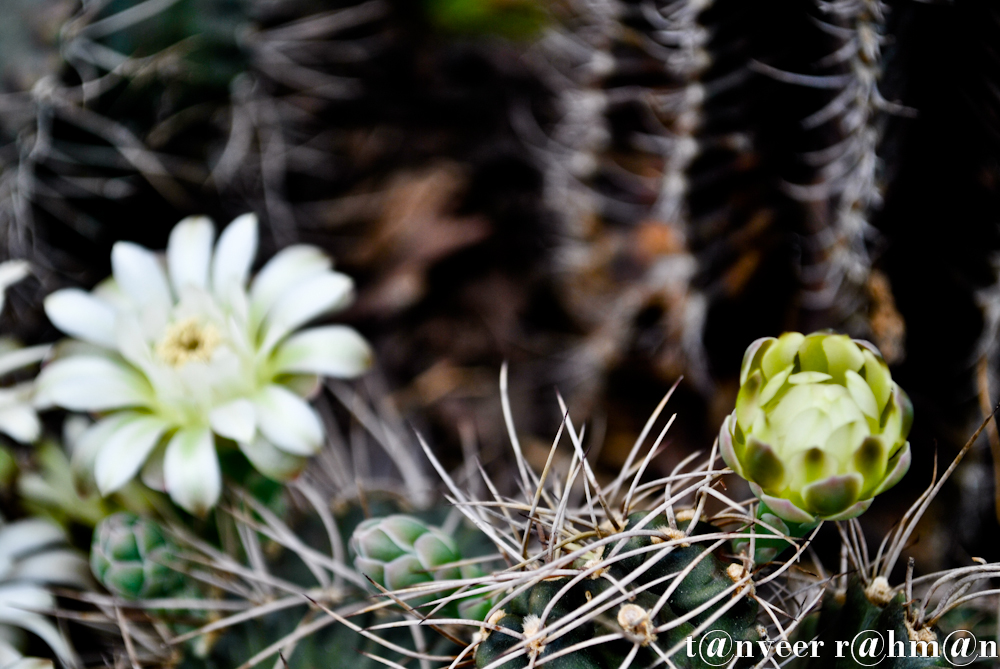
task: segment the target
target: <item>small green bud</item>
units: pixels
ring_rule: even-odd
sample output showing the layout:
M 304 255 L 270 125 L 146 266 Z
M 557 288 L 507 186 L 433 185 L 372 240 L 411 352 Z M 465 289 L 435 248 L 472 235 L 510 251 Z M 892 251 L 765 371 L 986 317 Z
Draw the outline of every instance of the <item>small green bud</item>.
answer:
M 355 567 L 377 584 L 389 590 L 398 590 L 429 582 L 468 578 L 478 574 L 478 570 L 472 566 L 455 566 L 462 558 L 452 538 L 439 529 L 428 525 L 411 516 L 393 515 L 388 517 L 368 519 L 359 524 L 352 536 L 350 545 L 355 557 Z M 479 596 L 458 600 L 457 607 L 448 608 L 448 613 L 481 620 L 489 608 L 489 602 Z M 447 596 L 447 591 L 407 600 L 410 605 L 417 606 L 437 598 Z
M 167 566 L 172 553 L 176 552 L 176 548 L 166 537 L 155 522 L 139 518 L 134 514 L 123 512 L 105 518 L 96 528 L 91 549 L 91 569 L 96 578 L 112 593 L 128 599 L 144 599 L 168 596 L 180 590 L 183 585 L 183 575 Z
M 351 539 L 351 547 L 355 554 L 357 568 L 378 584 L 391 590 L 404 588 L 428 581 L 461 578 L 458 568 L 440 569 L 461 559 L 453 540 L 440 530 L 427 525 L 415 518 L 403 515 L 393 515 L 388 517 L 367 519 L 356 528 Z

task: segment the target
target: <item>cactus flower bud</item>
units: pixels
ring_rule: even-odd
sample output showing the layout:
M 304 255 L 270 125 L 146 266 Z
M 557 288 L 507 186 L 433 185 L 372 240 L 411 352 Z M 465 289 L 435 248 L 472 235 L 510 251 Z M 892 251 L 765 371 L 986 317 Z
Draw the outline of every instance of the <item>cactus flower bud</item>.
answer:
M 874 497 L 895 485 L 907 471 L 911 457 L 907 438 L 912 422 L 912 406 L 906 394 L 892 380 L 885 361 L 873 344 L 832 333 L 803 334 L 791 332 L 754 341 L 746 351 L 741 369 L 740 388 L 734 412 L 722 422 L 719 445 L 726 464 L 750 483 L 751 489 L 774 515 L 793 524 L 853 518 L 865 511 Z
M 142 599 L 168 596 L 177 592 L 183 587 L 183 575 L 172 569 L 166 564 L 176 547 L 169 542 L 157 524 L 127 512 L 121 512 L 105 518 L 96 528 L 91 551 L 91 568 L 95 576 L 110 592 L 128 599 Z

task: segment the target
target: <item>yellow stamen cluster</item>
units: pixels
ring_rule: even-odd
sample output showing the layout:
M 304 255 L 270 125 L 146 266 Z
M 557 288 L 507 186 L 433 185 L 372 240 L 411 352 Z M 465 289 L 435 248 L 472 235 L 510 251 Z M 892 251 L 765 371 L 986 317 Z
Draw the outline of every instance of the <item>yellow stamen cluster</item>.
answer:
M 157 344 L 155 349 L 158 359 L 173 367 L 180 368 L 190 362 L 208 362 L 222 340 L 222 336 L 217 327 L 210 323 L 204 324 L 199 322 L 197 318 L 191 317 L 171 324 L 162 338 Z

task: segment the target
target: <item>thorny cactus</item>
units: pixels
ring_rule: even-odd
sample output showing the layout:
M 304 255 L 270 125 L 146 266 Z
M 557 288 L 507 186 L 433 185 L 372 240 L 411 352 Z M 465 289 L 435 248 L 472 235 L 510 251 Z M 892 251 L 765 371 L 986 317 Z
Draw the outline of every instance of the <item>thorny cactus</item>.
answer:
M 741 640 L 758 640 L 756 587 L 744 563 L 726 555 L 730 534 L 712 525 L 704 510 L 706 489 L 726 471 L 712 468 L 716 453 L 694 468 L 690 460 L 667 478 L 645 483 L 639 481 L 665 436 L 666 428 L 640 464 L 635 461 L 663 406 L 662 402 L 617 479 L 605 486 L 600 485 L 585 457 L 580 435 L 568 417 L 553 445 L 544 470 L 538 475 L 524 459 L 506 403 L 505 409 L 518 467 L 517 483 L 523 499 L 502 496 L 489 478 L 483 479 L 494 499 L 478 500 L 459 489 L 425 444 L 424 449 L 449 488 L 451 498 L 470 522 L 491 539 L 509 567 L 477 578 L 423 583 L 389 593 L 393 601 L 405 602 L 434 593 L 438 599 L 424 605 L 428 610 L 472 593 L 490 596 L 492 603 L 486 622 L 431 617 L 429 624 L 460 624 L 477 631 L 474 643 L 457 652 L 455 663 L 470 655 L 480 669 L 553 663 L 554 667 L 608 667 L 635 662 L 646 664 L 667 657 L 675 657 L 689 635 L 700 638 L 720 629 Z M 557 475 L 553 462 L 564 433 L 572 443 L 566 476 Z M 665 485 L 666 499 L 658 501 Z
M 990 50 L 1000 21 L 987 3 L 925 3 L 947 19 L 942 42 L 916 3 L 886 5 L 876 0 L 746 3 L 739 0 L 570 0 L 552 4 L 554 24 L 526 53 L 549 96 L 514 110 L 514 125 L 543 172 L 545 205 L 559 221 L 552 259 L 558 301 L 586 336 L 569 372 L 587 385 L 636 352 L 664 379 L 683 371 L 704 394 L 714 390 L 712 341 L 734 305 L 790 276 L 785 270 L 757 282 L 773 266 L 800 270 L 763 319 L 845 324 L 853 334 L 870 333 L 890 358 L 902 355 L 903 321 L 892 292 L 902 286 L 906 317 L 952 322 L 924 303 L 924 268 L 939 263 L 938 236 L 914 237 L 908 224 L 928 201 L 937 220 L 994 219 L 980 202 L 996 194 L 996 106 Z M 574 450 L 561 480 L 554 455 L 538 473 L 529 466 L 510 424 L 519 476 L 513 487 L 485 480 L 493 499 L 463 493 L 449 478 L 450 502 L 495 544 L 507 568 L 413 584 L 376 603 L 342 545 L 359 513 L 370 513 L 383 464 L 332 448 L 317 466 L 334 484 L 306 480 L 291 485 L 290 496 L 314 525 L 307 532 L 247 495 L 227 495 L 218 546 L 172 527 L 212 595 L 171 602 L 195 630 L 145 623 L 162 615 L 162 601 L 129 604 L 127 619 L 115 599 L 91 598 L 120 628 L 126 643 L 116 662 L 163 662 L 163 643 L 202 637 L 197 653 L 255 664 L 280 654 L 296 663 L 330 662 L 316 634 L 329 626 L 412 661 L 506 666 L 558 664 L 613 666 L 671 661 L 684 665 L 682 639 L 728 629 L 738 639 L 773 639 L 809 633 L 806 616 L 820 605 L 819 634 L 846 634 L 874 620 L 902 626 L 908 636 L 930 638 L 946 612 L 973 601 L 976 580 L 996 574 L 995 565 L 980 565 L 890 587 L 891 568 L 938 485 L 922 498 L 872 562 L 854 521 L 842 525 L 846 561 L 829 583 L 790 573 L 805 563 L 806 538 L 784 565 L 768 564 L 767 541 L 785 528 L 755 500 L 731 499 L 717 488 L 725 473 L 714 450 L 696 467 L 691 459 L 666 478 L 643 480 L 658 445 L 637 465 L 646 430 L 618 476 L 602 488 L 586 459 L 582 436 L 562 414 Z M 327 200 L 365 181 L 369 163 L 395 163 L 399 133 L 427 134 L 422 123 L 396 121 L 397 95 L 362 100 L 374 80 L 388 90 L 409 68 L 387 68 L 383 53 L 412 55 L 403 2 L 344 0 L 331 9 L 293 3 L 123 2 L 85 3 L 63 32 L 64 69 L 24 94 L 3 100 L 13 123 L 0 178 L 0 220 L 6 249 L 37 260 L 43 286 L 70 280 L 84 283 L 102 273 L 76 251 L 109 244 L 120 236 L 163 236 L 179 210 L 230 197 L 266 213 L 279 245 L 352 217 L 357 199 Z M 912 114 L 879 92 L 897 75 L 924 64 L 938 75 L 971 66 L 972 77 L 922 76 L 936 100 L 916 132 L 895 152 L 882 123 Z M 357 420 L 392 454 L 403 480 L 398 507 L 424 506 L 429 494 L 390 419 L 355 407 Z M 988 397 L 999 311 L 994 287 L 980 290 L 964 311 L 985 313 L 977 353 Z M 962 292 L 995 281 L 996 265 L 980 271 L 995 239 L 974 248 L 956 234 Z M 790 118 L 788 109 L 807 106 L 808 88 L 830 91 L 802 125 L 775 141 L 764 117 Z M 777 57 L 795 37 L 794 20 L 810 23 L 823 57 Z M 422 246 L 415 271 L 405 257 L 403 304 L 413 306 L 432 253 Z M 295 606 L 307 609 L 291 631 L 278 625 L 242 640 L 231 628 L 259 622 L 266 627 Z M 476 598 L 490 602 L 490 616 L 448 619 L 450 604 Z M 929 34 L 928 64 L 894 60 L 896 41 L 924 46 Z M 985 135 L 993 141 L 967 161 L 949 159 Z M 797 17 L 763 41 L 761 27 L 780 15 Z M 766 81 L 797 84 L 771 106 Z M 944 150 L 927 141 L 958 127 L 964 134 Z M 368 139 L 389 136 L 378 149 L 341 128 L 344 119 Z M 933 343 L 934 355 L 963 356 L 964 348 Z M 325 503 L 350 498 L 355 519 Z M 232 9 L 221 28 L 206 7 Z M 777 189 L 807 204 L 796 215 Z M 28 419 L 16 437 L 34 439 L 36 423 Z M 881 235 L 893 242 L 882 272 Z M 482 240 L 474 230 L 448 249 Z M 911 328 L 927 345 L 935 328 Z M 429 627 L 444 632 L 435 644 L 422 636 Z M 815 519 L 838 516 L 813 504 Z M 26 575 L 15 559 L 12 579 Z M 801 156 L 804 170 L 785 167 Z M 945 78 L 950 96 L 934 89 Z M 471 461 L 465 479 L 475 488 Z
M 969 620 L 983 619 L 983 609 L 995 607 L 996 590 L 989 587 L 989 581 L 1000 574 L 1000 566 L 975 558 L 977 564 L 914 577 L 915 560 L 909 557 L 903 582 L 893 586 L 890 579 L 923 514 L 985 427 L 985 421 L 940 478 L 936 478 L 905 513 L 898 523 L 882 540 L 875 555 L 871 555 L 858 519 L 852 519 L 837 526 L 842 540 L 839 574 L 829 575 L 820 570 L 820 575 L 828 585 L 823 591 L 820 605 L 804 618 L 799 637 L 823 642 L 825 646 L 835 648 L 838 641 L 853 640 L 874 630 L 882 634 L 882 645 L 872 647 L 878 654 L 866 659 L 851 655 L 852 663 L 828 653 L 808 662 L 809 667 L 853 667 L 878 661 L 879 665 L 902 669 L 914 669 L 930 666 L 952 667 L 969 665 L 976 659 L 989 662 L 991 657 L 978 655 L 984 649 L 970 632 Z M 986 631 L 990 639 L 995 636 L 997 619 L 993 611 L 976 633 Z M 946 630 L 946 616 L 954 616 L 963 623 L 958 629 Z M 893 642 L 892 652 L 898 657 L 890 657 L 889 640 Z M 807 666 L 798 661 L 793 666 Z M 980 641 L 988 638 L 980 633 Z
M 810 551 L 819 526 L 806 537 L 784 536 L 794 547 L 783 562 L 769 562 L 763 557 L 777 529 L 755 511 L 759 500 L 730 498 L 719 485 L 729 473 L 716 449 L 686 458 L 666 476 L 647 476 L 675 418 L 661 420 L 669 393 L 650 417 L 617 477 L 600 482 L 587 459 L 584 438 L 567 414 L 543 466 L 537 471 L 525 458 L 504 391 L 503 407 L 515 456 L 512 486 L 500 485 L 482 469 L 463 468 L 469 490 L 463 490 L 421 439 L 423 450 L 446 485 L 451 517 L 438 527 L 378 502 L 377 477 L 358 482 L 343 477 L 342 466 L 291 484 L 290 497 L 298 500 L 301 521 L 291 523 L 240 490 L 223 505 L 232 542 L 221 551 L 176 525 L 169 531 L 182 548 L 177 553 L 211 588 L 185 599 L 127 601 L 92 598 L 104 611 L 111 604 L 171 625 L 147 625 L 137 618 L 120 627 L 143 662 L 164 662 L 163 647 L 182 649 L 190 662 L 210 661 L 249 668 L 278 655 L 293 669 L 327 663 L 345 644 L 362 649 L 361 663 L 404 665 L 416 659 L 440 669 L 471 662 L 481 669 L 539 667 L 605 669 L 659 664 L 704 669 L 722 660 L 705 654 L 710 646 L 740 667 L 774 660 L 777 641 L 826 640 L 879 624 L 901 639 L 942 639 L 950 624 L 944 616 L 994 592 L 979 585 L 1000 572 L 995 565 L 979 565 L 917 578 L 911 566 L 902 585 L 890 586 L 893 570 L 927 506 L 957 465 L 957 461 L 923 494 L 871 558 L 857 520 L 837 522 L 843 546 L 841 563 L 832 567 Z M 383 431 L 370 408 L 338 386 L 339 397 L 398 464 L 397 473 L 419 474 L 402 433 Z M 469 558 L 459 547 L 459 512 L 497 552 Z M 358 447 L 350 454 L 335 446 L 317 462 L 360 462 Z M 886 658 L 893 669 L 927 666 L 941 658 Z M 392 486 L 402 504 L 426 483 L 397 481 Z M 845 666 L 831 652 L 815 661 L 821 666 Z M 475 615 L 461 606 L 472 600 L 482 605 Z M 356 559 L 350 559 L 347 543 L 351 535 Z M 381 586 L 375 596 L 366 575 Z M 381 509 L 390 515 L 359 518 Z M 420 512 L 447 515 L 443 507 Z
M 973 567 L 942 575 L 938 584 L 920 593 L 910 567 L 905 586 L 891 587 L 887 580 L 916 524 L 958 461 L 921 496 L 871 560 L 856 519 L 838 524 L 844 547 L 840 573 L 829 576 L 819 559 L 807 560 L 808 548 L 819 527 L 806 539 L 784 538 L 795 543 L 797 551 L 784 563 L 765 564 L 755 545 L 774 529 L 755 518 L 754 501 L 741 503 L 719 493 L 716 484 L 728 470 L 715 468 L 719 454 L 714 450 L 698 465 L 694 456 L 685 460 L 668 476 L 644 482 L 642 478 L 674 419 L 668 421 L 640 463 L 641 448 L 663 408 L 662 402 L 642 433 L 618 477 L 601 486 L 586 461 L 581 437 L 567 415 L 540 474 L 524 460 L 513 423 L 508 424 L 517 462 L 522 499 L 501 495 L 490 478 L 483 478 L 494 499 L 481 500 L 461 491 L 424 443 L 424 449 L 447 484 L 452 499 L 472 523 L 491 538 L 508 567 L 479 578 L 425 583 L 387 593 L 392 601 L 404 602 L 436 593 L 439 598 L 411 618 L 413 624 L 476 626 L 476 621 L 436 617 L 434 610 L 464 593 L 489 593 L 494 604 L 469 645 L 456 654 L 449 667 L 471 656 L 479 669 L 517 669 L 536 666 L 606 669 L 664 663 L 682 667 L 715 666 L 721 658 L 705 656 L 706 641 L 728 635 L 724 661 L 747 667 L 773 658 L 777 640 L 817 640 L 878 625 L 905 641 L 937 638 L 942 634 L 935 626 L 945 613 L 991 591 L 968 595 L 969 588 L 996 572 L 993 566 Z M 553 463 L 563 431 L 568 433 L 572 449 L 565 478 L 558 476 Z M 916 658 L 908 655 L 884 660 L 893 668 L 939 665 L 943 658 Z M 962 585 L 942 598 L 933 591 L 951 579 Z M 748 642 L 736 656 L 737 642 Z M 707 511 L 721 501 L 718 513 Z

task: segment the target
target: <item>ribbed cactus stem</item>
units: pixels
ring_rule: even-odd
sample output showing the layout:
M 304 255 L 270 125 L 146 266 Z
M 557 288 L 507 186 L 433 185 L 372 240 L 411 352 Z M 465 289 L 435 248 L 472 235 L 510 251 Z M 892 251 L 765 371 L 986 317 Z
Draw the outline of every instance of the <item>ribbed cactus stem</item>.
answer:
M 753 559 L 754 564 L 761 565 L 776 559 L 789 548 L 795 545 L 785 538 L 803 538 L 813 531 L 822 521 L 817 520 L 805 523 L 788 522 L 781 519 L 764 503 L 760 502 L 757 507 L 755 518 L 764 524 L 756 524 L 754 528 L 753 551 L 751 556 L 750 545 L 752 541 L 748 538 L 735 539 L 733 542 L 735 551 Z M 780 535 L 768 528 L 773 527 Z

